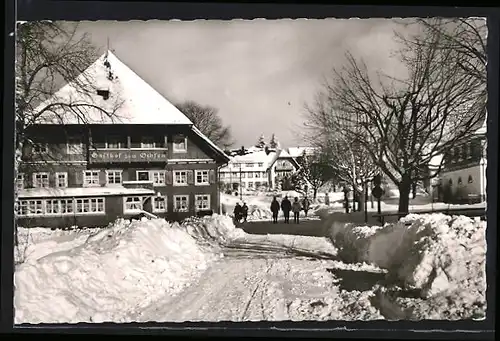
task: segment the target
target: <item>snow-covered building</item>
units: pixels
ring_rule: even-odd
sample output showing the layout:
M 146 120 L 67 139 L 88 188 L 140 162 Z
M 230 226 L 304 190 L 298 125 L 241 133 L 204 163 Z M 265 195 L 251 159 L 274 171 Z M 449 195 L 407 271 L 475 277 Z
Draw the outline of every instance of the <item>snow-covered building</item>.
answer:
M 180 220 L 196 214 L 208 214 L 219 211 L 218 169 L 229 161 L 229 157 L 196 128 L 186 116 L 123 63 L 109 50 L 77 78 L 78 83 L 73 82 L 64 86 L 37 109 L 50 107 L 27 132 L 30 142 L 23 145 L 22 158 L 16 183 L 18 190 L 18 223 L 22 226 L 104 226 L 119 217 L 132 217 L 147 212 L 172 220 Z M 83 91 L 74 84 L 88 84 L 88 91 Z M 97 108 L 104 109 L 115 114 L 109 117 Z
M 482 202 L 486 200 L 486 172 L 487 162 L 486 147 L 487 143 L 486 136 L 486 118 L 481 126 L 477 129 L 472 137 L 453 147 L 451 155 L 445 158 L 443 168 L 440 175 L 440 199 L 447 201 L 460 203 L 471 202 Z
M 273 159 L 270 163 L 267 172 L 268 170 L 270 181 L 270 188 L 276 188 L 277 184 L 284 178 L 291 175 L 299 169 L 299 164 L 297 158 L 293 157 L 284 149 L 279 149 L 275 154 Z
M 274 151 L 259 150 L 259 151 L 254 152 L 243 155 L 237 155 L 231 158 L 230 162 L 225 166 L 220 169 L 219 176 L 220 182 L 224 184 L 232 190 L 238 190 L 241 188 L 251 190 L 262 188 L 271 189 L 270 183 L 271 177 L 268 168 L 275 158 L 276 152 Z

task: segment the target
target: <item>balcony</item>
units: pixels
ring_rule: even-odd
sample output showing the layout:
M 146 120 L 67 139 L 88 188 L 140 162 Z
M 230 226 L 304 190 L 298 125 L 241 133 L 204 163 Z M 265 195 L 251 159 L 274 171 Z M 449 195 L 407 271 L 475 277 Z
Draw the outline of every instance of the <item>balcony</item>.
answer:
M 125 148 L 121 149 L 104 149 L 98 148 L 89 150 L 89 163 L 93 164 L 106 163 L 122 163 L 145 162 L 166 162 L 168 159 L 168 148 L 142 149 L 129 149 Z

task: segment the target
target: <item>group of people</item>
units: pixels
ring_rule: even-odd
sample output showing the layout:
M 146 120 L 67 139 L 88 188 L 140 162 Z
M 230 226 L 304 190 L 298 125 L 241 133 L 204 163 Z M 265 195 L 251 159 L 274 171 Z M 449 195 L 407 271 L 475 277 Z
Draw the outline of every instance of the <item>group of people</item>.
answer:
M 290 212 L 293 212 L 294 216 L 294 223 L 299 223 L 300 210 L 304 210 L 305 216 L 306 218 L 307 216 L 310 205 L 309 199 L 306 196 L 300 203 L 298 197 L 295 197 L 293 203 L 289 200 L 287 196 L 284 197 L 280 204 L 275 195 L 272 202 L 270 208 L 273 215 L 273 224 L 278 224 L 278 216 L 280 208 L 283 212 L 284 218 L 284 223 L 290 223 Z
M 245 202 L 241 206 L 239 202 L 238 202 L 235 207 L 234 210 L 234 216 L 235 222 L 240 223 L 243 219 L 243 223 L 247 221 L 248 213 L 248 207 Z

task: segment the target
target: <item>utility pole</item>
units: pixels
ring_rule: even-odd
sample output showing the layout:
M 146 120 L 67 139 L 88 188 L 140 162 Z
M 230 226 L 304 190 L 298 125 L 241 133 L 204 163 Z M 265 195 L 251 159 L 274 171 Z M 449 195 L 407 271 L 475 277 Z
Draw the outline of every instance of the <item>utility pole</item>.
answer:
M 239 186 L 240 196 L 240 200 L 242 200 L 242 173 L 241 162 L 239 165 Z
M 368 223 L 368 182 L 366 179 L 363 183 L 364 191 L 364 199 L 365 205 L 364 213 L 365 223 Z M 373 202 L 372 200 L 372 204 L 373 206 Z

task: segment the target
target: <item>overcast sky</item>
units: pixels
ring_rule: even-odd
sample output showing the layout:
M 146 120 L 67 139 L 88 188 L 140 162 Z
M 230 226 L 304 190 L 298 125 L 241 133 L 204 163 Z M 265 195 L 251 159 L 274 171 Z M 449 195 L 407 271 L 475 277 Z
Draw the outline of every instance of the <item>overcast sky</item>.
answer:
M 370 68 L 379 68 L 391 73 L 395 62 L 388 57 L 395 44 L 392 31 L 397 27 L 393 21 L 386 19 L 337 19 L 315 20 L 301 20 L 205 21 L 137 21 L 121 22 L 105 21 L 80 23 L 80 29 L 89 33 L 93 42 L 104 51 L 109 37 L 110 47 L 118 57 L 171 102 L 191 100 L 218 108 L 223 121 L 230 126 L 237 146 L 255 144 L 262 132 L 268 140 L 273 132 L 284 147 L 304 145 L 297 132 L 302 124 L 304 103 L 311 100 L 319 88 L 323 76 L 328 74 L 332 68 L 342 65 L 346 51 L 351 51 L 355 56 L 367 59 Z

